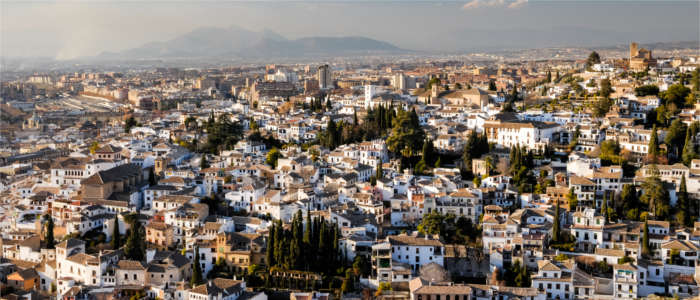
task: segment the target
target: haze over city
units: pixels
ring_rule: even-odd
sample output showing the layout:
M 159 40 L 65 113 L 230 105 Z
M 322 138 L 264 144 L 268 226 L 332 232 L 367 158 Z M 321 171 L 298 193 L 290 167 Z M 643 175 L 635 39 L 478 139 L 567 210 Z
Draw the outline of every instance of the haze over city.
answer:
M 642 42 L 695 41 L 699 39 L 698 1 L 544 1 L 473 0 L 469 1 L 177 1 L 94 1 L 2 1 L 1 55 L 8 57 L 41 56 L 62 59 L 96 56 L 105 51 L 121 51 L 138 47 L 151 42 L 166 41 L 198 29 L 211 27 L 226 28 L 233 26 L 255 31 L 270 30 L 287 38 L 360 36 L 387 42 L 403 49 L 443 53 L 447 52 L 477 50 L 498 50 L 506 48 L 536 48 L 558 46 L 606 46 L 624 44 L 632 40 Z

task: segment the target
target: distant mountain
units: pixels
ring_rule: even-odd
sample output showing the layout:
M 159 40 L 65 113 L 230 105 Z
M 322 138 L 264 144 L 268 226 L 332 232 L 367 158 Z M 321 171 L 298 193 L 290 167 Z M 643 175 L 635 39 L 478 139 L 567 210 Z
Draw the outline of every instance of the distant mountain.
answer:
M 388 43 L 364 37 L 351 36 L 347 37 L 310 37 L 291 40 L 269 30 L 258 32 L 248 30 L 238 27 L 223 28 L 203 27 L 165 42 L 150 42 L 139 47 L 119 52 L 103 52 L 96 58 L 107 59 L 142 59 L 165 58 L 247 58 L 270 57 L 300 57 L 316 55 L 335 55 L 385 53 L 402 53 L 409 52 Z

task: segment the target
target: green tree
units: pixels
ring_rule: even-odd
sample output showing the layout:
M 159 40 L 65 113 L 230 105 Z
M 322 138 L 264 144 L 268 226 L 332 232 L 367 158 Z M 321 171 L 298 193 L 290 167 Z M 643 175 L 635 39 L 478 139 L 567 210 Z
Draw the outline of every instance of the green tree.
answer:
M 344 293 L 349 293 L 353 291 L 354 289 L 354 276 L 351 269 L 347 269 L 345 277 L 342 282 L 341 287 L 341 292 Z
M 635 262 L 635 259 L 626 255 L 623 257 L 618 259 L 618 264 L 633 263 Z
M 678 194 L 677 196 L 678 216 L 678 222 L 683 225 L 689 227 L 693 226 L 693 218 L 691 217 L 692 211 L 690 205 L 690 201 L 689 196 L 687 190 L 685 176 L 682 176 Z
M 420 233 L 433 235 L 436 234 L 440 234 L 444 232 L 445 228 L 444 216 L 440 214 L 435 211 L 426 214 L 421 221 L 417 228 Z
M 54 222 L 52 216 L 49 214 L 45 214 L 44 217 L 46 223 L 45 226 L 45 230 L 44 239 L 46 244 L 46 248 L 49 249 L 54 249 L 55 247 L 54 230 Z
M 600 83 L 600 93 L 601 97 L 605 98 L 609 98 L 609 97 L 613 91 L 610 80 L 606 78 L 604 79 L 602 79 Z
M 422 154 L 422 158 L 426 163 L 430 164 L 434 161 L 433 159 L 435 156 L 435 152 L 433 143 L 430 139 L 426 139 L 423 143 Z
M 149 176 L 148 181 L 149 179 L 149 184 L 150 186 L 154 186 L 157 185 L 157 179 L 154 170 L 155 169 L 151 167 L 150 169 L 149 167 Z
M 481 186 L 482 180 L 480 176 L 475 176 L 473 180 L 473 183 L 475 188 L 479 188 Z
M 130 116 L 125 122 L 124 128 L 124 132 L 127 133 L 129 133 L 132 128 L 136 126 L 137 126 L 138 123 L 137 122 L 133 116 Z
M 492 91 L 496 91 L 497 89 L 496 85 L 494 80 L 490 80 L 489 83 L 488 90 Z
M 621 194 L 622 207 L 626 213 L 626 218 L 632 220 L 639 220 L 639 215 L 640 213 L 639 208 L 641 205 L 637 196 L 637 192 L 635 186 L 632 184 L 624 184 Z
M 391 291 L 393 290 L 390 282 L 380 282 L 378 286 L 377 290 L 375 294 L 376 297 L 380 296 L 384 291 Z
M 578 205 L 577 195 L 575 194 L 573 186 L 572 188 L 570 188 L 568 193 L 566 197 L 569 204 L 569 211 L 575 211 L 575 210 Z
M 520 260 L 516 260 L 516 262 L 513 266 L 513 270 L 512 270 L 516 275 L 514 279 L 514 286 L 523 288 L 532 286 L 531 285 L 531 277 L 525 265 L 521 266 L 520 264 Z
M 642 245 L 642 255 L 646 257 L 651 257 L 651 252 L 649 238 L 648 223 L 645 219 L 643 230 Z
M 99 143 L 97 141 L 93 141 L 90 146 L 89 149 L 90 154 L 94 154 L 99 148 Z
M 194 257 L 193 258 L 192 275 L 190 279 L 190 285 L 191 287 L 195 287 L 197 285 L 204 283 L 199 257 L 200 256 L 198 247 L 195 247 Z
M 561 235 L 560 230 L 560 205 L 558 200 L 557 199 L 554 215 L 553 225 L 552 230 L 553 230 L 552 237 L 552 241 L 557 244 L 560 240 Z
M 269 268 L 275 265 L 274 255 L 274 251 L 276 248 L 276 242 L 275 238 L 276 234 L 276 227 L 274 221 L 268 233 L 268 237 L 266 245 L 266 255 L 265 260 Z
M 259 130 L 259 126 L 255 120 L 251 117 L 249 123 L 250 130 L 254 132 L 258 132 Z
M 607 223 L 610 221 L 608 210 L 607 200 L 607 196 L 605 192 L 603 195 L 603 196 L 601 208 L 601 213 L 603 214 L 604 218 L 604 222 Z
M 432 77 L 434 78 L 431 78 L 426 86 L 426 90 L 430 90 L 431 89 L 433 85 L 438 85 L 438 88 L 441 83 L 441 82 L 440 78 L 436 77 Z
M 410 157 L 419 150 L 425 139 L 425 133 L 418 123 L 418 118 L 415 110 L 408 112 L 400 110 L 390 136 L 387 138 L 386 143 L 389 150 L 395 153 L 400 153 L 406 158 Z
M 425 160 L 421 159 L 415 166 L 414 169 L 414 173 L 417 175 L 424 175 L 428 173 L 428 169 L 427 171 L 428 166 Z
M 273 168 L 276 168 L 278 163 L 279 158 L 283 157 L 282 156 L 281 152 L 275 147 L 274 147 L 267 153 L 266 160 L 266 164 L 267 164 Z
M 546 81 L 547 83 L 551 83 L 552 81 L 552 76 L 551 71 L 548 70 L 546 74 Z
M 206 155 L 207 154 L 202 154 L 200 161 L 200 169 L 206 169 L 210 167 L 210 163 L 209 165 Z
M 130 232 L 126 242 L 124 251 L 127 258 L 131 260 L 142 261 L 145 255 L 145 238 L 142 232 L 142 227 L 140 222 L 137 218 L 132 221 Z
M 353 271 L 355 272 L 356 276 L 366 276 L 370 275 L 371 271 L 371 266 L 366 257 L 362 255 L 356 255 L 352 265 Z
M 600 63 L 601 61 L 601 59 L 599 55 L 596 51 L 592 51 L 589 55 L 586 61 L 586 67 L 589 68 L 596 64 Z
M 692 87 L 692 91 L 698 93 L 696 92 L 700 92 L 700 69 L 696 68 L 692 73 L 691 81 Z
M 331 119 L 329 119 L 326 128 L 322 137 L 322 145 L 327 148 L 331 149 L 335 149 L 340 143 L 340 134 L 336 123 Z
M 697 122 L 693 122 L 686 132 L 686 134 L 682 154 L 682 158 L 683 162 L 686 166 L 690 166 L 691 160 L 698 158 L 697 153 L 695 149 L 694 138 L 694 134 L 697 133 L 697 129 L 700 124 L 696 121 Z
M 110 242 L 112 249 L 116 250 L 120 248 L 121 238 L 119 228 L 119 223 L 118 214 L 115 213 L 113 231 L 111 242 Z
M 687 137 L 687 127 L 684 122 L 679 119 L 675 119 L 671 124 L 666 135 L 665 139 L 665 143 L 667 146 L 670 153 L 675 157 L 680 157 L 682 149 L 684 148 L 685 140 Z
M 659 94 L 659 90 L 658 86 L 654 85 L 644 85 L 635 88 L 635 92 L 636 96 L 640 97 L 652 95 L 655 96 Z
M 654 110 L 656 117 L 656 123 L 662 126 L 666 126 L 672 112 L 669 111 L 665 105 L 660 105 L 660 106 L 655 109 L 657 110 Z
M 667 105 L 671 103 L 675 104 L 678 108 L 683 107 L 686 97 L 691 93 L 690 89 L 681 84 L 673 84 L 665 91 L 659 94 L 664 101 L 664 105 Z
M 595 104 L 594 109 L 594 115 L 597 117 L 603 117 L 609 112 L 612 105 L 612 101 L 607 97 L 603 97 L 605 98 L 598 99 Z
M 649 207 L 649 211 L 657 218 L 664 220 L 668 220 L 670 213 L 670 197 L 668 191 L 664 188 L 663 183 L 659 177 L 659 172 L 657 166 L 652 164 L 650 167 L 649 174 L 642 185 L 643 193 L 640 199 L 644 205 L 644 206 Z
M 655 125 L 654 124 L 652 131 L 651 137 L 648 144 L 648 154 L 652 162 L 656 162 L 660 153 L 658 139 L 657 129 Z

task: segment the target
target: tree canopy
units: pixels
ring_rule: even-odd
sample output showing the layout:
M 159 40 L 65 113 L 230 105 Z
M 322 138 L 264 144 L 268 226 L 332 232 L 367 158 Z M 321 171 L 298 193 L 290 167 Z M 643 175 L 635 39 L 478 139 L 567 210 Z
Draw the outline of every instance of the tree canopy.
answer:
M 419 123 L 415 108 L 409 112 L 401 110 L 399 111 L 390 135 L 386 141 L 388 149 L 394 153 L 398 153 L 405 157 L 410 157 L 419 152 L 425 138 L 425 133 Z

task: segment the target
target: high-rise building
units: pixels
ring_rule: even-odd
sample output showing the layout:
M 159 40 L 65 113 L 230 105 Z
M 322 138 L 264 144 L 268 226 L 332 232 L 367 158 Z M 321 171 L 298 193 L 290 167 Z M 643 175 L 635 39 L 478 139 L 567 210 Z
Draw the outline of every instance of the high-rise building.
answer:
M 404 91 L 406 90 L 406 79 L 404 73 L 398 73 L 394 75 L 394 87 L 399 90 Z
M 371 85 L 365 85 L 365 105 L 364 103 L 365 109 L 369 109 L 371 106 L 371 102 L 376 92 L 375 86 Z
M 317 79 L 319 83 L 319 88 L 323 90 L 332 88 L 333 86 L 332 76 L 331 71 L 329 65 L 325 64 L 318 67 L 317 78 Z

